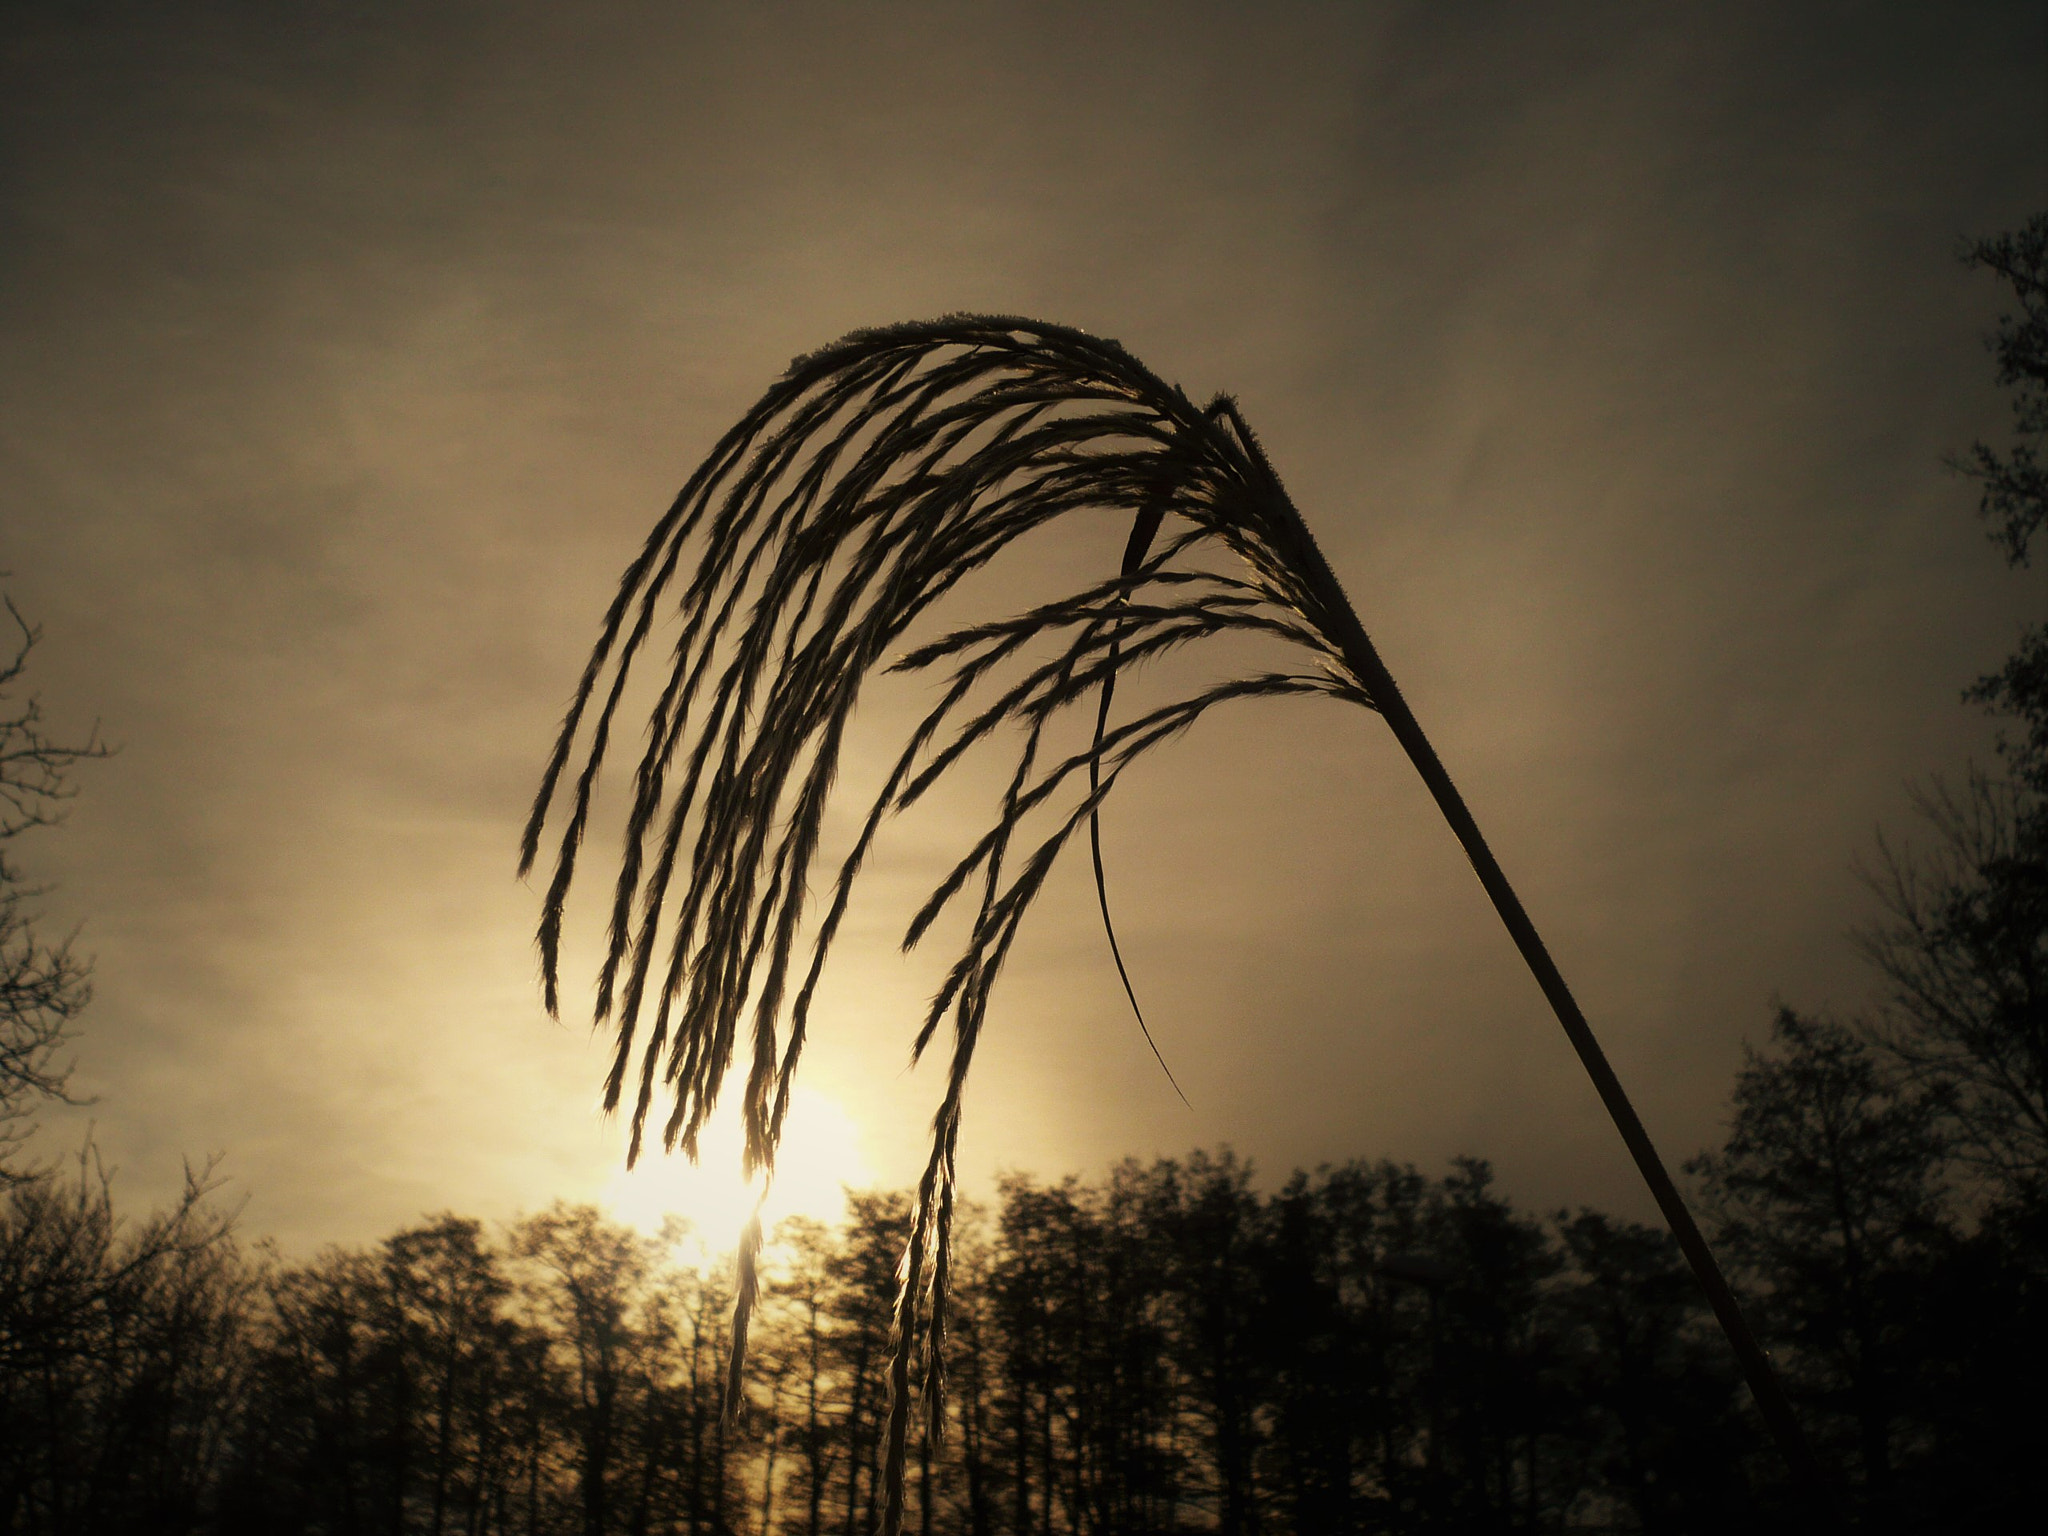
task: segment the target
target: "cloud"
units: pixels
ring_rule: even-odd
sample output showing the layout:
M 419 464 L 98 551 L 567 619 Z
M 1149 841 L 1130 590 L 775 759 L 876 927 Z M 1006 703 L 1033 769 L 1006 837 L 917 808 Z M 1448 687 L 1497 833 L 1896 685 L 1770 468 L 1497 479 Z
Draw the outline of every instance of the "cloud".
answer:
M 2031 11 L 1726 7 L 1685 17 L 1624 7 L 966 7 L 854 13 L 827 7 L 341 7 L 211 5 L 94 22 L 53 6 L 11 18 L 0 216 L 0 567 L 50 637 L 38 660 L 51 704 L 125 744 L 35 856 L 99 954 L 100 993 L 80 1048 L 102 1132 L 141 1187 L 164 1188 L 180 1152 L 225 1145 L 252 1193 L 251 1224 L 305 1241 L 370 1235 L 431 1205 L 498 1212 L 603 1188 L 613 1153 L 590 1119 L 596 1055 L 538 1018 L 513 842 L 544 748 L 619 569 L 691 463 L 788 359 L 855 325 L 964 307 L 1034 311 L 1113 334 L 1190 391 L 1237 390 L 1675 1157 L 1712 1134 L 1738 1046 L 1773 996 L 1852 1003 L 1863 983 L 1839 937 L 1860 909 L 1849 862 L 1916 772 L 1955 767 L 1984 734 L 1955 694 L 2006 648 L 2026 597 L 1979 542 L 1941 453 L 2002 424 L 1977 338 L 1996 300 L 1950 260 L 1955 239 L 2021 218 L 2037 188 L 2040 18 Z M 1166 1093 L 1121 1007 L 1078 884 L 1034 919 L 981 1068 L 965 1152 L 979 1178 L 1006 1161 L 1052 1169 L 1230 1139 L 1269 1166 L 1338 1155 L 1490 1153 L 1533 1199 L 1631 1201 L 1625 1164 L 1584 1131 L 1592 1105 L 1451 846 L 1369 720 L 1274 705 L 1211 723 L 1131 785 L 1109 825 L 1120 910 L 1193 1115 Z M 840 1102 L 866 1104 L 877 1173 L 905 1177 L 936 1086 L 900 1071 L 921 974 L 881 952 L 847 961 L 845 1020 L 812 1064 Z M 939 853 L 907 828 L 890 877 L 911 886 Z M 1073 550 L 1016 579 L 1066 575 Z

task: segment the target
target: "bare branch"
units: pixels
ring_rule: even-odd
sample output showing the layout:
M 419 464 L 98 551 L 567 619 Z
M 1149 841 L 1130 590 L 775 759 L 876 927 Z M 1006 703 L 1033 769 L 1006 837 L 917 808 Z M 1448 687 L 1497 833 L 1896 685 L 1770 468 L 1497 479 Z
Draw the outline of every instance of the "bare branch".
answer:
M 72 1068 L 58 1056 L 71 1025 L 90 999 L 90 960 L 74 952 L 73 935 L 52 944 L 40 935 L 35 901 L 44 889 L 29 884 L 13 857 L 12 842 L 33 829 L 57 824 L 75 791 L 69 774 L 81 762 L 110 754 L 95 725 L 82 744 L 68 745 L 50 736 L 38 696 L 20 689 L 41 630 L 27 621 L 10 598 L 0 597 L 18 635 L 0 670 L 0 1182 L 21 1177 L 8 1172 L 11 1154 L 28 1136 L 35 1106 L 51 1100 L 75 1104 L 67 1088 Z

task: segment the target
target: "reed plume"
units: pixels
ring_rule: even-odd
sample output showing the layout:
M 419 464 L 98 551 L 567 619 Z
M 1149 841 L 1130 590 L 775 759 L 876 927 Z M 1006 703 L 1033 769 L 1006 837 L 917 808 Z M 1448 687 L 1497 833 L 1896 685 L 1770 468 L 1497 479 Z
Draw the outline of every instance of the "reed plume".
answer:
M 521 874 L 533 867 L 552 817 L 560 822 L 538 934 L 546 1006 L 558 1010 L 561 927 L 606 752 L 632 667 L 671 608 L 677 629 L 635 771 L 597 983 L 595 1018 L 614 1021 L 616 1045 L 603 1094 L 608 1110 L 631 1098 L 628 1163 L 639 1156 L 659 1087 L 662 1145 L 691 1154 L 745 1041 L 741 1112 L 746 1172 L 769 1179 L 824 967 L 860 870 L 886 817 L 915 803 L 977 746 L 1008 741 L 1017 752 L 991 823 L 908 923 L 907 949 L 956 901 L 973 912 L 966 939 L 914 1034 L 916 1060 L 950 1020 L 950 1054 L 898 1292 L 886 1449 L 884 1533 L 900 1530 L 913 1358 L 921 1355 L 926 1433 L 942 1427 L 946 1293 L 962 1095 L 995 984 L 1027 910 L 1063 849 L 1086 824 L 1106 924 L 1097 813 L 1129 764 L 1221 702 L 1319 693 L 1377 710 L 1421 773 L 1585 1064 L 1731 1338 L 1762 1411 L 1804 1481 L 1812 1465 L 1763 1354 L 1569 992 L 1237 406 L 1227 395 L 1199 407 L 1113 342 L 1033 319 L 968 315 L 858 332 L 795 363 L 700 464 L 624 573 L 549 759 L 522 844 Z M 1021 537 L 1070 514 L 1130 528 L 1120 569 L 1072 595 L 898 652 L 907 631 L 941 599 Z M 934 675 L 937 697 L 908 736 L 815 911 L 810 881 L 847 729 L 863 683 L 881 669 Z M 1274 637 L 1307 653 L 1303 669 L 1236 677 L 1112 724 L 1110 695 L 1121 670 L 1226 633 Z M 743 1235 L 727 1408 L 735 1406 L 761 1242 L 758 1212 Z M 1051 750 L 1046 729 L 1063 710 L 1095 704 L 1093 739 L 1080 751 Z

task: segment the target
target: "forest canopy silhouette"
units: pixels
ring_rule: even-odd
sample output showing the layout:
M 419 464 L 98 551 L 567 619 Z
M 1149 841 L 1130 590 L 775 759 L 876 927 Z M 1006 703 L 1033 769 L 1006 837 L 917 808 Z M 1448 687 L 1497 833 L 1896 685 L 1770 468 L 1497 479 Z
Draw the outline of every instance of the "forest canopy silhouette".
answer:
M 1682 1259 L 1667 1233 L 1587 1209 L 1537 1216 L 1504 1198 L 1476 1159 L 1435 1178 L 1390 1161 L 1325 1167 L 1262 1190 L 1248 1164 L 1224 1152 L 1119 1166 L 1093 1181 L 1008 1178 L 989 1207 L 962 1210 L 949 1334 L 952 1434 L 913 1450 L 905 1524 L 940 1533 L 1808 1530 Z M 123 1232 L 105 1187 L 83 1170 L 42 1173 L 13 1192 L 0 1236 L 0 1489 L 7 1532 L 681 1532 L 806 1536 L 873 1531 L 881 1515 L 890 1345 L 911 1192 L 858 1193 L 837 1229 L 793 1218 L 767 1246 L 737 1415 L 723 1411 L 735 1270 L 573 1205 L 497 1228 L 452 1213 L 296 1264 L 239 1243 L 204 1199 Z M 2017 1215 L 1977 1224 L 1939 1189 L 1940 1157 L 1920 1101 L 1849 1031 L 1788 1016 L 1742 1074 L 1730 1142 L 1710 1158 L 1723 1241 L 1822 1454 L 1844 1479 L 1862 1530 L 2022 1529 L 2040 1494 L 2030 1380 L 2040 1343 L 2035 1232 Z M 1818 1178 L 1850 1177 L 1861 1247 L 1847 1248 Z M 1835 1169 L 1810 1163 L 1823 1124 L 1848 1124 L 1857 1146 Z

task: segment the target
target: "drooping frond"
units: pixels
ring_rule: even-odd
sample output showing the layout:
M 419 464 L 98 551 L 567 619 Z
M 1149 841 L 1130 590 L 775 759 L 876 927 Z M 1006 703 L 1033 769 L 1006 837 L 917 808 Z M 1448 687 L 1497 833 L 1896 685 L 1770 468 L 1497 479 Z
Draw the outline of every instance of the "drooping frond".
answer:
M 616 1024 L 606 1107 L 630 1101 L 629 1158 L 638 1156 L 657 1096 L 666 1103 L 661 1141 L 691 1152 L 743 1045 L 742 1108 L 747 1169 L 769 1176 L 821 976 L 859 871 L 885 818 L 919 799 L 976 745 L 1014 740 L 1018 757 L 991 824 L 911 920 L 906 947 L 948 906 L 972 892 L 971 932 L 913 1039 L 919 1055 L 950 1017 L 952 1053 L 905 1264 L 890 1433 L 889 1527 L 899 1512 L 913 1324 L 927 1298 L 926 1418 L 937 1427 L 952 1194 L 962 1092 L 993 989 L 1025 912 L 1072 834 L 1096 813 L 1132 760 L 1230 699 L 1314 692 L 1374 705 L 1333 636 L 1328 594 L 1304 579 L 1306 532 L 1257 444 L 1226 397 L 1199 408 L 1114 343 L 1041 321 L 963 316 L 857 333 L 796 363 L 710 452 L 627 569 L 555 745 L 523 841 L 521 873 L 533 866 L 552 823 L 555 855 L 538 934 L 547 1005 L 556 1010 L 563 915 L 621 701 L 658 628 L 674 630 L 633 781 L 597 987 L 596 1016 Z M 1068 515 L 1130 527 L 1123 566 L 1077 594 L 898 653 L 908 630 L 942 598 L 1024 535 Z M 882 668 L 938 675 L 937 698 L 904 745 L 815 912 L 807 904 L 842 745 L 864 681 Z M 1120 670 L 1230 632 L 1276 636 L 1310 652 L 1310 668 L 1236 679 L 1112 725 L 1108 697 Z M 1093 745 L 1057 757 L 1040 752 L 1049 722 L 1069 705 L 1097 705 Z M 739 1340 L 755 1286 L 758 1221 L 742 1239 Z
M 1375 708 L 1421 776 L 1602 1098 L 1729 1338 L 1766 1422 L 1823 1519 L 1827 1489 L 1763 1350 L 1577 1004 L 1463 801 L 1235 406 L 1224 396 L 1199 409 L 1115 344 L 1035 320 L 965 316 L 857 333 L 796 363 L 700 464 L 624 575 L 551 756 L 523 841 L 522 874 L 554 820 L 557 851 L 538 932 L 547 1002 L 554 1009 L 563 914 L 607 747 L 632 669 L 665 615 L 676 627 L 633 782 L 595 1006 L 617 1029 L 605 1103 L 616 1108 L 632 1084 L 629 1157 L 637 1156 L 658 1088 L 669 1102 L 661 1139 L 690 1153 L 745 1040 L 742 1113 L 747 1170 L 769 1176 L 825 961 L 882 821 L 917 800 L 978 745 L 1010 740 L 1018 755 L 990 825 L 909 922 L 908 947 L 955 901 L 974 912 L 967 937 L 912 1041 L 919 1056 L 950 1018 L 952 1050 L 905 1257 L 891 1368 L 884 1533 L 899 1531 L 916 1331 L 923 1311 L 927 1433 L 939 1430 L 954 1180 L 963 1090 L 994 987 L 1030 903 L 1084 821 L 1106 922 L 1096 814 L 1130 762 L 1230 699 L 1318 692 Z M 898 653 L 914 623 L 1019 538 L 1069 515 L 1129 526 L 1122 566 L 1074 595 Z M 816 913 L 807 904 L 840 752 L 864 680 L 882 668 L 936 674 L 937 700 L 908 736 Z M 1236 678 L 1112 725 L 1109 698 L 1120 671 L 1203 639 L 1251 633 L 1299 645 L 1313 669 Z M 758 1215 L 743 1234 L 727 1410 L 735 1408 L 761 1239 Z M 1056 715 L 1094 700 L 1093 742 L 1080 752 L 1040 751 Z

